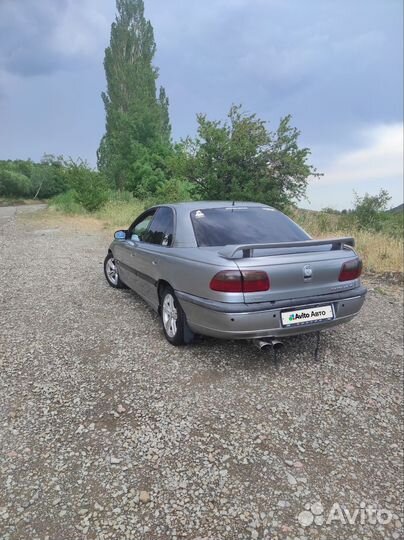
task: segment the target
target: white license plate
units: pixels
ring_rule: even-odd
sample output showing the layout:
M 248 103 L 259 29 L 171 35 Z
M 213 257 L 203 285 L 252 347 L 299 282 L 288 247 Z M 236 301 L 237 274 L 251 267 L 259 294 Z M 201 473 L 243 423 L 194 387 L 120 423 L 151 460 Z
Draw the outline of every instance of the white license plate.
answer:
M 282 324 L 284 326 L 291 326 L 305 324 L 322 321 L 333 320 L 334 316 L 333 306 L 331 305 L 324 306 L 284 312 L 281 314 Z

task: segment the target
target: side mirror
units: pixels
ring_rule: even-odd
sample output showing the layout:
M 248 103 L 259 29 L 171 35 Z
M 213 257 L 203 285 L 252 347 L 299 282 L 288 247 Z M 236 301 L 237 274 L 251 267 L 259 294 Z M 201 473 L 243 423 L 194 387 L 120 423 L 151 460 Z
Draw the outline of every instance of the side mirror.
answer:
M 114 238 L 117 240 L 125 240 L 126 238 L 126 231 L 122 230 L 119 230 L 114 233 Z

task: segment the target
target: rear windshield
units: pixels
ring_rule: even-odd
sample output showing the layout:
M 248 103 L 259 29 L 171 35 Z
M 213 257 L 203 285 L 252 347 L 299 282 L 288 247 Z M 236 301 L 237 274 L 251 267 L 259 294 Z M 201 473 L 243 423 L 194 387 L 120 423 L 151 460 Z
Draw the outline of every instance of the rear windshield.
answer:
M 198 246 L 202 247 L 231 245 L 232 244 L 250 244 L 283 242 L 308 240 L 309 236 L 289 218 L 278 211 L 265 207 L 231 207 L 223 208 L 201 209 L 190 213 Z

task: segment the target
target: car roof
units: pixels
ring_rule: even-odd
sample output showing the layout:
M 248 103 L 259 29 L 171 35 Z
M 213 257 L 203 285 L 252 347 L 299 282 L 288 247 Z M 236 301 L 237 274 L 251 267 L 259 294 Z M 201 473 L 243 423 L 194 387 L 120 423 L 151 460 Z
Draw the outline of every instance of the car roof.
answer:
M 158 205 L 159 206 L 167 206 L 178 209 L 184 211 L 191 211 L 201 209 L 217 208 L 230 207 L 232 206 L 237 207 L 267 207 L 269 206 L 261 203 L 250 202 L 234 201 L 193 201 L 189 202 L 170 203 Z

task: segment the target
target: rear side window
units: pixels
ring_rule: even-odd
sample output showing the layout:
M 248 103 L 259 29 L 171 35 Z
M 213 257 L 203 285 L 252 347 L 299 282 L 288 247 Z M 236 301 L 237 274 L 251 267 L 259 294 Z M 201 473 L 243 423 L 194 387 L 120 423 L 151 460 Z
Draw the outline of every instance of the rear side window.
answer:
M 198 246 L 203 247 L 242 244 L 271 243 L 306 240 L 310 238 L 304 231 L 285 215 L 275 210 L 264 207 L 231 207 L 225 208 L 201 209 L 190 213 Z
M 147 232 L 143 237 L 143 241 L 150 243 L 166 246 L 171 246 L 173 238 L 174 220 L 173 209 L 166 207 L 160 207 L 159 206 Z

